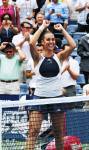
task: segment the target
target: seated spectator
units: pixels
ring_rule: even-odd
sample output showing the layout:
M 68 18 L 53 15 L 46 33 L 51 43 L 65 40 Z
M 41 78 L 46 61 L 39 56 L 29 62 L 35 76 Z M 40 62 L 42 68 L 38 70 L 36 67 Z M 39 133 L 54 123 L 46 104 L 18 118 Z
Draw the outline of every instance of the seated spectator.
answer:
M 25 54 L 21 51 L 19 47 L 18 48 L 16 47 L 15 46 L 13 43 L 3 42 L 0 46 L 0 94 L 19 94 L 20 90 L 18 89 L 20 88 L 19 85 L 20 87 L 19 82 L 20 73 L 21 65 L 22 63 L 25 58 Z
M 18 33 L 18 28 L 13 25 L 12 23 L 11 16 L 8 14 L 4 14 L 1 19 L 1 23 L 2 21 L 0 28 L 0 37 L 1 43 L 4 42 L 11 42 L 14 35 Z
M 2 0 L 2 5 L 0 7 L 0 26 L 1 24 L 1 19 L 4 14 L 7 13 L 11 15 L 12 24 L 17 27 L 18 27 L 19 30 L 20 28 L 20 21 L 19 12 L 18 8 L 13 5 L 11 5 L 9 4 L 9 0 Z

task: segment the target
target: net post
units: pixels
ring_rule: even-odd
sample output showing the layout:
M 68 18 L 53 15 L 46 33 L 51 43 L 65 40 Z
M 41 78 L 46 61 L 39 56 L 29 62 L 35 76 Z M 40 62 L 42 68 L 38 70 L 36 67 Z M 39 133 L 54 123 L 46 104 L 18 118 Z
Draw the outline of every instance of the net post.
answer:
M 0 150 L 2 150 L 2 105 L 0 103 Z

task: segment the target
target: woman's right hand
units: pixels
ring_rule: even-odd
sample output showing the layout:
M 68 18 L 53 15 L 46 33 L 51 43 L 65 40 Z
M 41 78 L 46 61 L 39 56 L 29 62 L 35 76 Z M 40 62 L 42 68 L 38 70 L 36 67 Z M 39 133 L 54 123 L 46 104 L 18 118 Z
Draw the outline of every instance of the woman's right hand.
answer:
M 43 28 L 47 28 L 50 24 L 50 21 L 48 20 L 43 20 L 43 24 L 41 24 L 45 27 Z

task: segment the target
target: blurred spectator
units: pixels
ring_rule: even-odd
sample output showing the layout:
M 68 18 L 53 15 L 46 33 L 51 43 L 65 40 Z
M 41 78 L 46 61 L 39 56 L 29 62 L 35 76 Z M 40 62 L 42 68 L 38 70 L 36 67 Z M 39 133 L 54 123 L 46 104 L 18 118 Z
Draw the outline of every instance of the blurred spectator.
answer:
M 87 84 L 83 86 L 83 95 L 85 96 L 89 96 L 89 84 Z M 85 109 L 89 109 L 89 101 L 87 101 L 86 103 L 85 101 L 85 105 L 82 107 Z
M 45 4 L 46 0 L 40 0 L 42 1 L 36 0 L 38 7 L 37 11 L 36 9 L 36 14 L 40 11 L 44 4 Z
M 69 55 L 68 59 L 64 60 L 63 63 L 62 69 L 61 82 L 62 86 L 64 90 L 64 96 L 68 96 L 66 97 L 71 96 L 75 96 L 76 94 L 76 80 L 79 75 L 80 71 L 80 69 L 78 61 L 74 59 L 70 56 Z M 62 50 L 66 50 L 68 48 L 68 44 L 67 46 L 66 44 Z
M 17 0 L 16 4 L 18 5 L 20 13 L 20 22 L 21 22 L 25 19 L 29 19 L 30 21 L 33 17 L 34 19 L 35 13 L 35 11 L 38 7 L 36 1 L 37 0 Z
M 85 81 L 87 85 L 89 82 L 89 34 L 84 35 L 86 36 L 81 37 L 80 42 L 79 40 L 77 51 L 80 57 L 81 57 L 80 68 L 81 73 L 83 73 L 85 77 Z
M 26 60 L 28 60 L 32 58 L 31 56 L 30 49 L 30 44 L 29 46 L 30 39 L 32 36 L 30 33 L 32 25 L 31 27 L 31 24 L 26 20 L 24 20 L 21 24 L 21 32 L 19 34 L 14 36 L 12 40 L 12 41 L 15 45 L 20 47 L 23 52 L 24 50 L 24 52 L 26 55 Z
M 64 2 L 67 6 L 69 10 L 69 19 L 73 19 L 72 16 L 74 12 L 74 5 L 73 0 L 62 0 L 62 2 Z
M 13 43 L 3 42 L 0 46 L 0 94 L 19 94 L 19 81 L 20 73 L 21 65 L 23 61 L 25 58 L 25 54 L 21 51 L 19 47 L 17 49 Z
M 37 13 L 36 17 L 36 21 L 35 22 L 37 23 L 33 24 L 33 27 L 34 31 L 32 32 L 36 32 L 38 29 L 42 24 L 45 17 L 43 11 L 42 13 L 41 11 Z
M 46 9 L 45 12 L 45 16 L 49 21 L 50 19 L 51 23 L 49 28 L 52 32 L 56 32 L 55 31 L 53 27 L 55 24 L 60 23 L 63 25 L 64 25 L 64 22 L 67 18 L 68 20 L 69 15 L 69 11 L 66 4 L 62 2 L 58 2 L 58 0 L 52 0 L 52 2 L 48 4 Z
M 30 50 L 30 44 L 29 43 L 32 37 L 31 33 L 30 35 L 31 30 L 31 26 L 32 27 L 30 23 L 28 23 L 30 22 L 26 20 L 22 22 L 21 25 L 21 32 L 18 34 L 14 36 L 13 37 L 12 41 L 15 45 L 20 47 L 23 52 L 25 53 L 26 57 L 26 58 L 22 66 L 21 71 L 22 72 L 21 75 L 22 75 L 21 78 L 21 82 L 26 82 L 26 78 L 25 73 L 27 61 L 30 59 L 32 59 L 31 53 Z
M 89 0 L 78 0 L 76 5 L 75 8 L 76 11 L 79 12 L 77 20 L 78 24 L 78 28 L 77 31 L 80 32 L 89 32 L 89 25 L 86 23 L 87 15 L 89 12 Z
M 41 11 L 45 12 L 45 10 L 47 6 L 50 2 L 50 0 L 45 0 L 45 2 L 42 6 L 40 10 Z
M 1 24 L 1 19 L 4 14 L 7 13 L 11 15 L 12 23 L 14 25 L 18 27 L 19 29 L 20 27 L 20 23 L 19 12 L 18 8 L 13 5 L 11 5 L 9 4 L 9 0 L 2 0 L 2 5 L 0 7 L 0 26 Z
M 18 33 L 18 28 L 13 25 L 12 22 L 10 14 L 6 13 L 8 14 L 4 14 L 1 19 L 2 25 L 1 23 L 0 30 L 0 40 L 1 44 L 3 42 L 11 42 L 12 41 L 12 37 L 16 34 Z
M 9 0 L 9 4 L 12 4 L 13 0 Z M 0 2 L 0 7 L 2 4 L 2 0 Z

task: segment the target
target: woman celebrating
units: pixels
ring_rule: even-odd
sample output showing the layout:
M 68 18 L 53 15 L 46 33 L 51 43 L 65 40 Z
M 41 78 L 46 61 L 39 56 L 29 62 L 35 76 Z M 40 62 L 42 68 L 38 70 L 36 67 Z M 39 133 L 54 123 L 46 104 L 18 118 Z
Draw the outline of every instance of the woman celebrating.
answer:
M 54 34 L 49 31 L 47 31 L 43 34 L 42 39 L 43 51 L 44 51 L 42 56 L 36 55 L 34 54 L 35 50 L 32 50 L 32 56 L 37 68 L 35 74 L 37 73 L 38 74 L 36 82 L 36 87 L 34 95 L 34 99 L 50 98 L 61 97 L 62 95 L 62 90 L 60 82 L 61 68 L 62 63 L 70 54 L 76 46 L 76 45 L 73 39 L 72 38 L 65 30 L 62 26 L 61 24 L 58 24 L 54 26 L 55 29 L 62 32 L 62 33 L 68 42 L 69 46 L 67 49 L 56 54 L 54 54 L 55 43 L 55 39 Z M 65 109 L 63 105 L 62 104 L 56 105 L 57 104 L 49 106 L 50 105 L 35 107 L 37 106 L 33 106 L 30 108 L 29 119 L 29 127 L 28 146 L 28 150 L 34 150 L 36 141 L 38 136 L 43 118 L 44 111 L 45 112 L 50 113 L 50 117 L 52 122 L 55 138 L 56 144 L 56 149 L 59 150 L 63 150 L 63 140 L 64 132 L 63 134 L 64 128 L 63 130 L 64 124 L 64 113 Z M 34 41 L 38 40 L 37 39 L 45 28 L 49 26 L 49 22 L 44 20 L 43 23 L 34 35 L 33 38 L 36 39 L 32 41 Z M 33 42 L 29 42 L 33 45 L 35 43 Z

